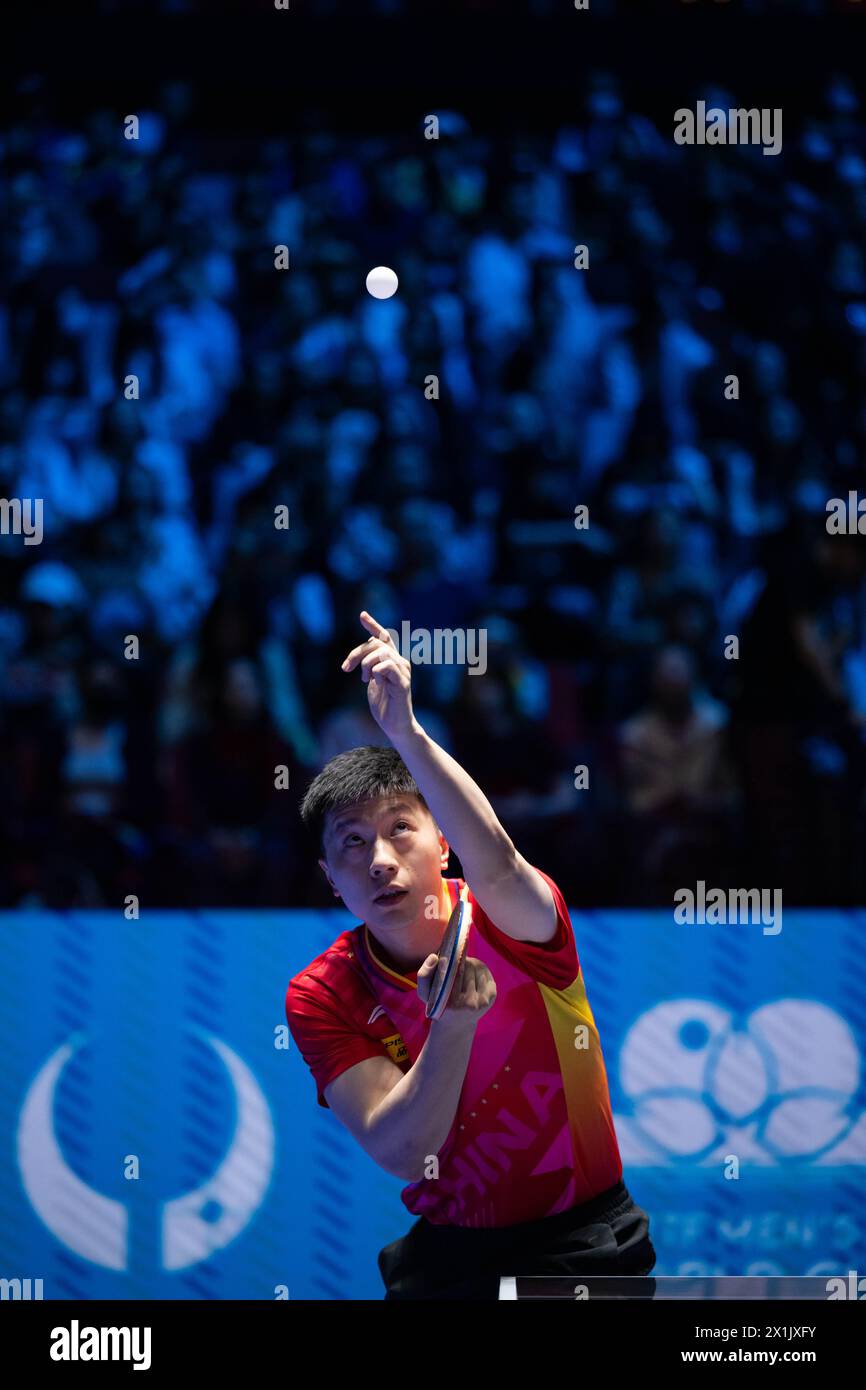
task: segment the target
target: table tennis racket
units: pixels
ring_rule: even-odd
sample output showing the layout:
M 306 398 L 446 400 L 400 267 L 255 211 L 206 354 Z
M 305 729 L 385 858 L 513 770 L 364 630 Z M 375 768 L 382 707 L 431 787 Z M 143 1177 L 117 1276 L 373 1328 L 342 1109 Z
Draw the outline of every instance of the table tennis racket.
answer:
M 467 900 L 461 897 L 451 913 L 448 924 L 437 952 L 438 958 L 437 965 L 432 977 L 426 1005 L 426 1017 L 433 1020 L 438 1019 L 446 1008 L 459 972 L 465 950 L 471 923 L 471 910 Z

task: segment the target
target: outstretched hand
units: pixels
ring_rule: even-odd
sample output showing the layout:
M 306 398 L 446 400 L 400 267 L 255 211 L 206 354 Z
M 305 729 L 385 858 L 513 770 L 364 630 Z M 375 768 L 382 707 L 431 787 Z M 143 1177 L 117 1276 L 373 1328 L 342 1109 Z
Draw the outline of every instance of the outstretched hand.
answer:
M 342 664 L 344 672 L 350 672 L 360 665 L 362 678 L 366 685 L 369 709 L 379 727 L 391 739 L 411 730 L 415 722 L 411 698 L 411 663 L 397 651 L 388 631 L 364 609 L 359 617 L 365 628 L 373 635 L 360 645 L 352 649 Z

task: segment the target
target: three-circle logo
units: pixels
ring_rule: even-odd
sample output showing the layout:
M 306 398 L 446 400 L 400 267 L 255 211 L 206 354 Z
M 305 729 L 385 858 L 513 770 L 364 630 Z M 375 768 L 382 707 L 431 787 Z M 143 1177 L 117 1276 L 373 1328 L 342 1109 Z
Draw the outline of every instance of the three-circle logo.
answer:
M 866 1163 L 866 1112 L 857 1112 L 853 1099 L 860 1083 L 861 1058 L 855 1037 L 846 1021 L 829 1006 L 811 999 L 783 998 L 755 1009 L 739 1023 L 733 1013 L 706 999 L 686 998 L 662 1002 L 639 1017 L 627 1034 L 620 1053 L 620 1086 L 631 1103 L 630 1113 L 614 1115 L 623 1162 L 644 1166 L 677 1164 L 708 1165 L 722 1161 L 731 1150 L 743 1161 L 767 1165 L 802 1162 L 817 1165 Z

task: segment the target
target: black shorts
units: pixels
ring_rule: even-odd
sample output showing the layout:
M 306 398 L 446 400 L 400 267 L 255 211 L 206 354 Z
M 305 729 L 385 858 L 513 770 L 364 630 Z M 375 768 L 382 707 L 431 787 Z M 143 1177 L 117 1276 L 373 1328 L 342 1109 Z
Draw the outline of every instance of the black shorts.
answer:
M 475 1228 L 432 1224 L 421 1216 L 405 1235 L 383 1248 L 377 1262 L 386 1288 L 385 1299 L 497 1299 L 502 1275 L 643 1275 L 651 1272 L 657 1257 L 650 1238 L 648 1213 L 635 1204 L 622 1180 L 607 1191 L 562 1213 L 507 1227 Z

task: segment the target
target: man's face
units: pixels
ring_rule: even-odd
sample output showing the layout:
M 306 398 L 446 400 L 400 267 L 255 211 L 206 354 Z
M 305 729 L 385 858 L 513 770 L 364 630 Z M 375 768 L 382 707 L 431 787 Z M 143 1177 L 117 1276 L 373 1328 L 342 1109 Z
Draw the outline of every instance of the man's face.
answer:
M 448 846 L 428 810 L 410 793 L 392 793 L 334 813 L 327 813 L 324 836 L 325 858 L 318 860 L 331 886 L 349 910 L 384 940 L 428 915 L 437 920 L 443 870 L 447 868 Z M 404 890 L 393 897 L 380 897 L 387 888 Z M 432 896 L 436 905 L 431 914 L 424 913 Z

